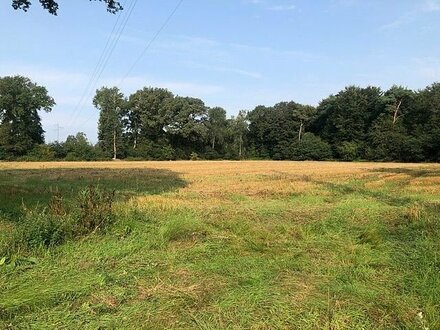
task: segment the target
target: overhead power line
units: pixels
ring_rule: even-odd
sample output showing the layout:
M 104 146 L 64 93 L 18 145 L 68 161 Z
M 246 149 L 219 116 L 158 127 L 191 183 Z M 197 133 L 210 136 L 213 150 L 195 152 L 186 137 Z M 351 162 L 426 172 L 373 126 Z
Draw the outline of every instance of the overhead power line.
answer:
M 126 73 L 122 78 L 117 86 L 121 87 L 126 78 L 129 76 L 132 71 L 145 55 L 146 53 L 152 45 L 158 38 L 159 36 L 167 26 L 178 10 L 181 6 L 184 1 L 185 0 L 179 0 L 177 4 L 176 5 L 156 32 L 143 49 L 139 55 L 132 64 L 129 68 Z M 92 118 L 93 114 L 92 112 L 82 124 L 81 126 L 85 124 Z
M 119 84 L 120 87 L 122 84 L 136 66 L 145 55 L 151 46 L 156 40 L 169 23 L 178 10 L 182 4 L 184 0 L 179 0 L 179 1 L 170 14 L 163 23 L 158 30 L 153 36 L 152 38 L 146 45 L 140 54 L 133 63 L 128 70 L 121 80 Z
M 121 17 L 121 14 L 119 15 L 117 20 L 108 39 L 105 47 L 96 66 L 80 100 L 80 101 L 75 108 L 72 118 L 68 126 L 69 128 L 75 123 L 78 118 L 80 114 L 82 109 L 87 101 L 92 95 L 96 86 L 110 59 L 122 35 L 133 12 L 138 0 L 133 0 L 128 6 L 127 14 L 123 18 L 122 23 L 118 26 L 119 21 Z
M 121 14 L 118 14 L 116 21 L 107 39 L 107 41 L 103 50 L 98 60 L 86 86 L 84 90 L 80 99 L 76 105 L 70 119 L 68 127 L 72 124 L 72 122 L 75 117 L 76 113 L 83 102 L 88 93 L 90 88 L 91 88 L 93 81 L 94 81 L 99 70 L 102 65 L 104 59 L 107 55 L 111 40 L 114 39 L 114 33 L 121 17 Z

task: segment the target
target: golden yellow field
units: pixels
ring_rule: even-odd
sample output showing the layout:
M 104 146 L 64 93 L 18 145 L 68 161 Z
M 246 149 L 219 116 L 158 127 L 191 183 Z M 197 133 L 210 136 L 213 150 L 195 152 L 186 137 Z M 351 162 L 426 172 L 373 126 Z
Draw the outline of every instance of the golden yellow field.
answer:
M 160 195 L 140 198 L 163 205 L 167 199 L 171 206 L 184 203 L 189 203 L 196 207 L 201 206 L 200 199 L 205 200 L 209 198 L 215 202 L 220 202 L 232 194 L 241 194 L 258 198 L 264 198 L 270 196 L 280 196 L 313 191 L 323 182 L 341 182 L 358 179 L 369 178 L 366 187 L 379 189 L 388 182 L 406 182 L 403 192 L 417 192 L 433 194 L 440 194 L 440 164 L 365 163 L 319 162 L 232 161 L 211 161 L 135 162 L 118 161 L 114 162 L 17 162 L 0 163 L 0 170 L 17 169 L 103 169 L 124 170 L 137 169 L 148 170 L 155 169 L 172 171 L 188 183 L 186 187 L 171 195 L 164 196 Z

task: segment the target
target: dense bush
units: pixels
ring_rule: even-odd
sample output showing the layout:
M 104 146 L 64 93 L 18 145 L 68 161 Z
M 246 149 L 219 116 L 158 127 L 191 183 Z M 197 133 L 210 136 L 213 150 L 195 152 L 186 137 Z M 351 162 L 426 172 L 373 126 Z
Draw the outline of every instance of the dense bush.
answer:
M 352 161 L 358 159 L 360 155 L 360 148 L 358 143 L 353 141 L 351 142 L 346 141 L 344 142 L 343 142 L 336 148 L 338 156 L 341 160 L 348 161 Z
M 40 145 L 36 145 L 32 150 L 27 156 L 22 157 L 23 160 L 34 161 L 52 161 L 56 159 L 55 157 L 55 153 L 49 145 L 46 145 L 42 144 Z
M 296 160 L 326 160 L 332 158 L 332 151 L 330 146 L 327 142 L 323 141 L 318 137 L 311 133 L 305 133 L 301 140 L 293 144 L 291 154 L 291 159 Z

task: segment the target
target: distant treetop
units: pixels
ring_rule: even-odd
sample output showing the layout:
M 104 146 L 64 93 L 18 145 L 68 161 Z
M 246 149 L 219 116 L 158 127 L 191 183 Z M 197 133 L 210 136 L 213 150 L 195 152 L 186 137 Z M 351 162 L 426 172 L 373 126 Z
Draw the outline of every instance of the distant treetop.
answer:
M 91 1 L 96 1 L 105 2 L 107 7 L 107 11 L 114 14 L 123 9 L 123 8 L 119 1 L 111 0 L 88 0 Z M 56 15 L 59 7 L 57 1 L 53 0 L 39 0 L 44 9 L 45 9 L 51 14 Z M 20 9 L 25 11 L 25 12 L 29 9 L 32 4 L 30 0 L 12 0 L 12 6 L 15 10 Z

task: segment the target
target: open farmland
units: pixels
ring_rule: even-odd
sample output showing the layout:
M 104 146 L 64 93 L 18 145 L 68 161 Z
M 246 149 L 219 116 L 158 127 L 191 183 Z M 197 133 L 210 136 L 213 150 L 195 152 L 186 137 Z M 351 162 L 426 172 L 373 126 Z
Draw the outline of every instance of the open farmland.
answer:
M 440 329 L 440 165 L 309 162 L 274 162 L 270 161 L 216 162 L 183 162 L 21 163 L 0 163 L 0 239 L 6 259 L 0 257 L 0 328 L 64 329 L 161 328 L 204 329 Z M 115 220 L 104 229 L 46 247 L 9 248 L 10 240 L 23 225 L 21 219 L 48 213 L 54 196 L 72 206 L 79 193 L 91 185 L 115 192 L 112 208 Z M 67 207 L 51 217 L 75 211 Z

